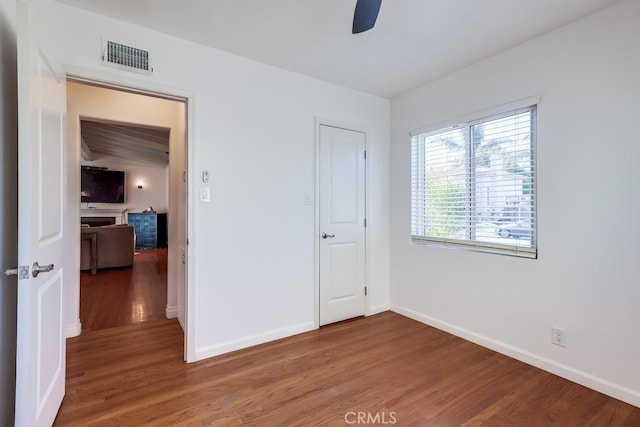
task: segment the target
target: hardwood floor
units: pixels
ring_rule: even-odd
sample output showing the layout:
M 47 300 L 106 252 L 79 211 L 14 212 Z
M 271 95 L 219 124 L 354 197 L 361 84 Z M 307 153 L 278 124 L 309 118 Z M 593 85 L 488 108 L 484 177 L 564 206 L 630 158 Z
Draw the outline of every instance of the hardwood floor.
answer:
M 134 268 L 105 269 L 99 270 L 96 275 L 92 275 L 88 272 L 81 272 L 80 313 L 80 318 L 83 331 L 92 331 L 126 325 L 156 319 L 165 319 L 167 288 L 167 247 L 153 250 L 139 250 L 134 257 Z
M 175 320 L 156 320 L 88 333 L 68 340 L 67 391 L 55 426 L 225 426 L 229 425 L 282 426 L 320 426 L 367 425 L 356 421 L 369 421 L 369 425 L 426 426 L 640 426 L 640 409 L 624 403 L 507 357 L 391 312 L 327 326 L 314 331 L 190 364 L 183 363 L 182 331 Z

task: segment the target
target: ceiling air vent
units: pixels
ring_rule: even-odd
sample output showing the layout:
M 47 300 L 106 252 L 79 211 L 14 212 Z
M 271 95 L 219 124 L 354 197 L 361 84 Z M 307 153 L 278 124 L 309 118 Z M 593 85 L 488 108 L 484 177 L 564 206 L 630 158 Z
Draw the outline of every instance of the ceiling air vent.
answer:
M 103 45 L 103 52 L 102 61 L 104 65 L 119 68 L 125 70 L 146 74 L 152 74 L 153 70 L 151 66 L 149 51 L 133 47 L 107 40 Z

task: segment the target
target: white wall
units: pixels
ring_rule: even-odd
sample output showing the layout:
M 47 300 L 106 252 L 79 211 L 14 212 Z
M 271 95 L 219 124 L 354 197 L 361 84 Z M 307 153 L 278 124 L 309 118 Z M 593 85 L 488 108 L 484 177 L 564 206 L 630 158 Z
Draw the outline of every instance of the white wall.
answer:
M 0 425 L 14 425 L 15 384 L 17 280 L 16 276 L 8 277 L 1 273 L 7 268 L 15 267 L 18 261 L 17 250 L 17 82 L 16 69 L 17 65 L 16 50 L 16 1 L 0 0 L 0 94 L 0 177 L 0 225 L 1 229 L 0 236 Z
M 388 173 L 389 101 L 343 88 L 140 28 L 48 2 L 47 50 L 71 72 L 144 87 L 167 88 L 191 94 L 189 109 L 189 183 L 188 206 L 190 220 L 188 273 L 194 287 L 189 295 L 188 330 L 195 330 L 192 343 L 188 345 L 189 359 L 201 358 L 314 328 L 316 320 L 314 314 L 314 207 L 305 206 L 305 192 L 315 193 L 315 119 L 321 117 L 369 129 L 367 261 L 367 273 L 369 290 L 368 313 L 388 308 Z M 153 55 L 154 76 L 148 77 L 103 67 L 100 63 L 101 35 L 117 33 L 119 41 L 150 47 Z M 201 173 L 204 169 L 210 172 L 211 203 L 198 203 Z
M 640 114 L 640 58 L 638 54 L 640 2 L 628 0 L 586 18 L 410 92 L 392 101 L 391 191 L 391 297 L 392 309 L 640 406 L 640 228 L 637 224 L 640 210 L 638 118 Z M 414 245 L 410 240 L 410 164 L 408 131 L 533 95 L 539 95 L 538 118 L 538 189 L 539 259 L 533 260 Z M 569 345 L 565 348 L 551 345 L 551 325 L 567 328 Z

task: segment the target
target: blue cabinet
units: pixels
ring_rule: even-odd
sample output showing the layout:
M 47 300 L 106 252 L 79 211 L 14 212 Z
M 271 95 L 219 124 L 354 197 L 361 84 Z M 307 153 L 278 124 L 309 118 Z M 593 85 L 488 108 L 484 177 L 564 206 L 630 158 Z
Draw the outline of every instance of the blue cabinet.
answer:
M 154 249 L 167 246 L 167 226 L 166 213 L 128 213 L 128 224 L 134 227 L 135 233 L 135 245 L 136 249 Z

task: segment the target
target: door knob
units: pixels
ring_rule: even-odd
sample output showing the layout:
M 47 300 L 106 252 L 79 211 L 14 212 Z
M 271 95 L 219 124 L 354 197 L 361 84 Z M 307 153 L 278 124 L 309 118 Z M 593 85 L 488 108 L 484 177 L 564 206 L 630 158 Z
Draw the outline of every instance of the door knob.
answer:
M 39 273 L 44 272 L 49 272 L 53 270 L 54 268 L 54 264 L 45 265 L 41 266 L 37 263 L 39 262 L 34 262 L 33 266 L 32 267 L 32 275 L 34 278 L 38 276 Z
M 336 236 L 333 234 L 322 233 L 321 237 L 324 239 L 330 238 L 334 238 Z

